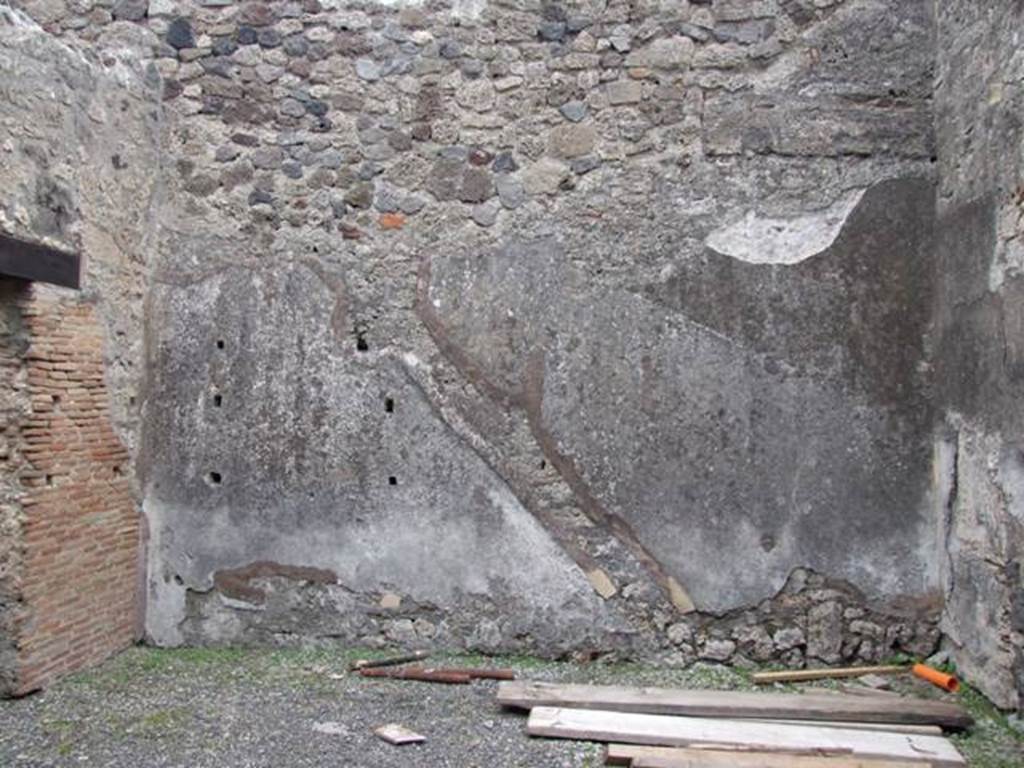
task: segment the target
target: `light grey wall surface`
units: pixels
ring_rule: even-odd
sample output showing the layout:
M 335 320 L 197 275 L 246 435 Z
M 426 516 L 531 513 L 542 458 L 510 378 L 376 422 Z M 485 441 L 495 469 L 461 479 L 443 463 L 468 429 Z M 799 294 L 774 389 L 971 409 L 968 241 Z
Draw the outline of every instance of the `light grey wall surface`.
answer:
M 280 642 L 324 638 L 562 654 L 615 652 L 681 663 L 695 658 L 835 661 L 933 649 L 940 597 L 941 515 L 949 478 L 932 474 L 934 387 L 926 340 L 938 283 L 934 259 L 933 7 L 924 0 L 646 2 L 234 3 L 121 0 L 112 4 L 21 2 L 52 32 L 107 48 L 142 46 L 162 76 L 164 188 L 146 247 L 155 255 L 147 317 L 143 446 L 139 465 L 150 529 L 148 632 L 154 642 Z
M 938 399 L 944 413 L 946 429 L 939 439 L 940 470 L 952 478 L 945 520 L 947 601 L 942 621 L 960 669 L 1001 707 L 1019 707 L 1024 686 L 1024 579 L 1020 570 L 1024 553 L 1024 279 L 1024 128 L 1024 54 L 1024 5 L 1010 0 L 980 3 L 940 1 L 936 111 L 941 183 L 938 200 L 939 236 L 934 351 Z

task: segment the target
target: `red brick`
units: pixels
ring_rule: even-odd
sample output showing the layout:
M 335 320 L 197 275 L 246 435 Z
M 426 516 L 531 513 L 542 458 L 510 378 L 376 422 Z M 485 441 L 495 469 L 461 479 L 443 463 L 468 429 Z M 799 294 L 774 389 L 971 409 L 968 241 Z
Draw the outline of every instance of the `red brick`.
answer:
M 79 668 L 105 658 L 135 640 L 136 562 L 139 533 L 138 513 L 126 474 L 130 456 L 113 431 L 104 379 L 103 333 L 91 306 L 77 299 L 38 299 L 29 289 L 18 303 L 31 343 L 21 359 L 9 348 L 0 350 L 0 369 L 9 380 L 17 380 L 24 369 L 26 403 L 32 408 L 20 424 L 9 424 L 5 431 L 12 449 L 2 458 L 10 475 L 19 477 L 24 489 L 20 502 L 24 517 L 21 539 L 24 551 L 20 576 L 22 609 L 15 619 L 19 652 L 18 691 L 29 692 Z

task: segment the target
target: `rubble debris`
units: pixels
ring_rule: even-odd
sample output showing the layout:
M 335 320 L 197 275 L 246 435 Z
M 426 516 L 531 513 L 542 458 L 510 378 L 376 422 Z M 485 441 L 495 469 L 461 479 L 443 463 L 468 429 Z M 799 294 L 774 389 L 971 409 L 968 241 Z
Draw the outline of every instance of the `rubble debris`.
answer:
M 399 724 L 392 723 L 379 727 L 374 730 L 374 734 L 383 740 L 394 745 L 401 745 L 424 742 L 426 737 L 407 728 Z
M 868 674 L 861 677 L 859 682 L 876 692 L 884 692 L 889 691 L 891 684 L 890 680 L 883 676 L 872 674 Z
M 312 729 L 315 732 L 328 735 L 339 736 L 349 736 L 349 729 L 343 723 L 332 721 L 326 721 L 324 722 L 317 722 L 313 724 Z

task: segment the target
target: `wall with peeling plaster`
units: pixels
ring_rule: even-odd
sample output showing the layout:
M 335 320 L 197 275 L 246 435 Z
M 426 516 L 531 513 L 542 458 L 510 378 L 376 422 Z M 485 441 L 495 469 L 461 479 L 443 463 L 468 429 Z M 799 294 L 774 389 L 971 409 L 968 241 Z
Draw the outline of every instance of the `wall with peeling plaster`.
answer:
M 973 599 L 957 576 L 988 558 L 986 536 L 968 532 L 967 472 L 981 478 L 1007 428 L 977 416 L 987 383 L 957 378 L 975 366 L 950 266 L 981 242 L 996 254 L 978 286 L 1002 296 L 1015 285 L 1014 238 L 987 245 L 986 215 L 1014 227 L 1005 203 L 985 208 L 984 196 L 1009 187 L 1000 172 L 981 190 L 960 157 L 985 165 L 991 143 L 958 148 L 956 121 L 972 115 L 957 83 L 953 44 L 939 59 L 939 93 L 934 100 L 936 42 L 960 39 L 959 4 L 871 0 L 539 1 L 215 3 L 171 0 L 19 1 L 49 32 L 98 51 L 130 50 L 160 73 L 163 190 L 145 232 L 150 275 L 145 335 L 146 384 L 138 470 L 149 528 L 147 634 L 156 644 L 330 640 L 541 653 L 640 656 L 678 664 L 694 659 L 832 663 L 934 651 L 940 614 L 964 659 L 992 659 L 965 608 Z M 967 245 L 950 249 L 947 226 Z
M 934 26 L 930 2 L 815 2 L 321 3 L 316 1 L 233 4 L 122 0 L 109 5 L 21 2 L 49 31 L 105 48 L 132 46 L 162 74 L 165 189 L 152 231 L 153 269 L 147 312 L 145 424 L 139 466 L 149 530 L 147 633 L 153 642 L 290 642 L 299 637 L 562 654 L 585 651 L 685 662 L 694 658 L 838 661 L 933 649 L 939 596 L 937 498 L 929 462 L 933 416 L 923 336 L 933 295 L 934 146 L 931 108 Z
M 944 581 L 947 598 L 942 623 L 959 668 L 1003 708 L 1019 707 L 1024 685 L 1024 413 L 1020 406 L 1024 391 L 1024 131 L 1021 120 L 1024 115 L 1024 5 L 1008 0 L 980 4 L 949 0 L 940 3 L 936 107 L 941 184 L 938 200 L 939 236 L 934 350 L 938 398 L 944 419 L 936 450 L 937 476 L 944 478 L 948 496 L 944 506 L 946 562 Z
M 167 144 L 176 153 L 151 304 L 147 436 L 142 462 L 151 532 L 149 632 L 160 643 L 242 639 L 281 642 L 302 634 L 561 654 L 576 649 L 665 657 L 876 658 L 898 647 L 933 645 L 938 579 L 921 332 L 932 289 L 931 15 L 927 3 L 910 3 L 896 16 L 885 3 L 783 4 L 504 4 L 481 4 L 477 17 L 451 15 L 449 6 L 186 5 L 140 19 L 164 78 Z M 814 575 L 816 618 L 773 610 L 795 570 Z M 334 574 L 332 585 L 295 578 L 296 567 Z M 752 624 L 767 628 L 768 642 L 745 639 Z M 240 568 L 258 589 L 233 589 Z

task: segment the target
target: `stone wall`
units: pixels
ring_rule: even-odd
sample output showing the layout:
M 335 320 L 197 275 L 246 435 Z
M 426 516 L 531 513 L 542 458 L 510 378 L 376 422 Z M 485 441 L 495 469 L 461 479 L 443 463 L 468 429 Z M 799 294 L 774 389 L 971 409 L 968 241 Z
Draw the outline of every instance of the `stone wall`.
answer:
M 147 66 L 130 40 L 111 40 L 102 49 L 55 39 L 24 15 L 0 3 L 0 66 L 6 76 L 0 80 L 0 170 L 5 186 L 0 201 L 0 226 L 7 234 L 82 254 L 84 262 L 81 297 L 96 306 L 105 334 L 104 358 L 115 426 L 122 440 L 134 451 L 138 441 L 144 354 L 144 306 L 150 270 L 155 203 L 160 193 L 162 158 L 159 148 L 159 75 L 152 66 Z
M 143 477 L 151 527 L 149 634 L 158 643 L 341 637 L 367 642 L 404 641 L 559 654 L 574 649 L 729 657 L 736 647 L 734 616 L 770 612 L 796 568 L 847 590 L 816 613 L 780 614 L 770 629 L 843 635 L 829 658 L 873 657 L 933 641 L 938 579 L 929 452 L 931 429 L 921 337 L 931 296 L 932 173 L 931 92 L 933 31 L 929 3 L 822 3 L 327 4 L 282 2 L 207 6 L 187 3 L 113 7 L 150 45 L 163 76 L 170 173 L 150 317 L 150 370 Z M 861 610 L 878 617 L 882 642 L 847 631 Z M 86 36 L 127 35 L 125 20 L 81 30 Z
M 981 3 L 944 0 L 940 4 L 936 105 L 941 181 L 939 199 L 939 238 L 934 346 L 937 389 L 946 427 L 937 445 L 937 474 L 948 477 L 949 496 L 945 507 L 947 563 L 944 576 L 947 598 L 942 625 L 961 671 L 1001 707 L 1019 707 L 1024 686 L 1024 409 L 1024 202 L 1024 58 L 1021 54 L 1024 5 L 1014 0 Z
M 7 233 L 82 253 L 85 266 L 81 293 L 6 279 L 0 282 L 0 406 L 3 416 L 0 473 L 0 693 L 23 693 L 45 684 L 58 675 L 102 659 L 137 638 L 141 624 L 138 579 L 141 528 L 132 450 L 138 433 L 143 341 L 142 322 L 147 275 L 145 235 L 159 171 L 157 75 L 147 80 L 129 52 L 110 49 L 102 55 L 58 41 L 22 15 L 0 5 L 0 178 L 0 227 Z
M 935 297 L 932 96 L 934 29 L 931 2 L 760 0 L 679 1 L 220 2 L 27 0 L 19 3 L 51 32 L 107 50 L 134 45 L 162 74 L 164 189 L 153 214 L 143 441 L 138 465 L 149 532 L 147 633 L 153 642 L 287 642 L 314 637 L 517 651 L 728 660 L 835 661 L 927 653 L 937 642 L 940 540 L 935 519 L 947 489 L 932 473 L 933 384 L 924 339 Z
M 23 520 L 22 509 L 18 501 L 23 489 L 16 474 L 4 471 L 0 488 L 0 695 L 13 690 L 18 686 L 18 621 L 21 603 L 23 564 Z M 0 391 L 3 429 L 0 446 L 0 459 L 6 468 L 12 463 L 20 463 L 16 457 L 21 426 L 29 409 L 25 378 L 24 351 L 26 343 L 21 322 L 21 313 L 17 304 L 19 284 L 15 281 L 3 280 L 0 285 Z

